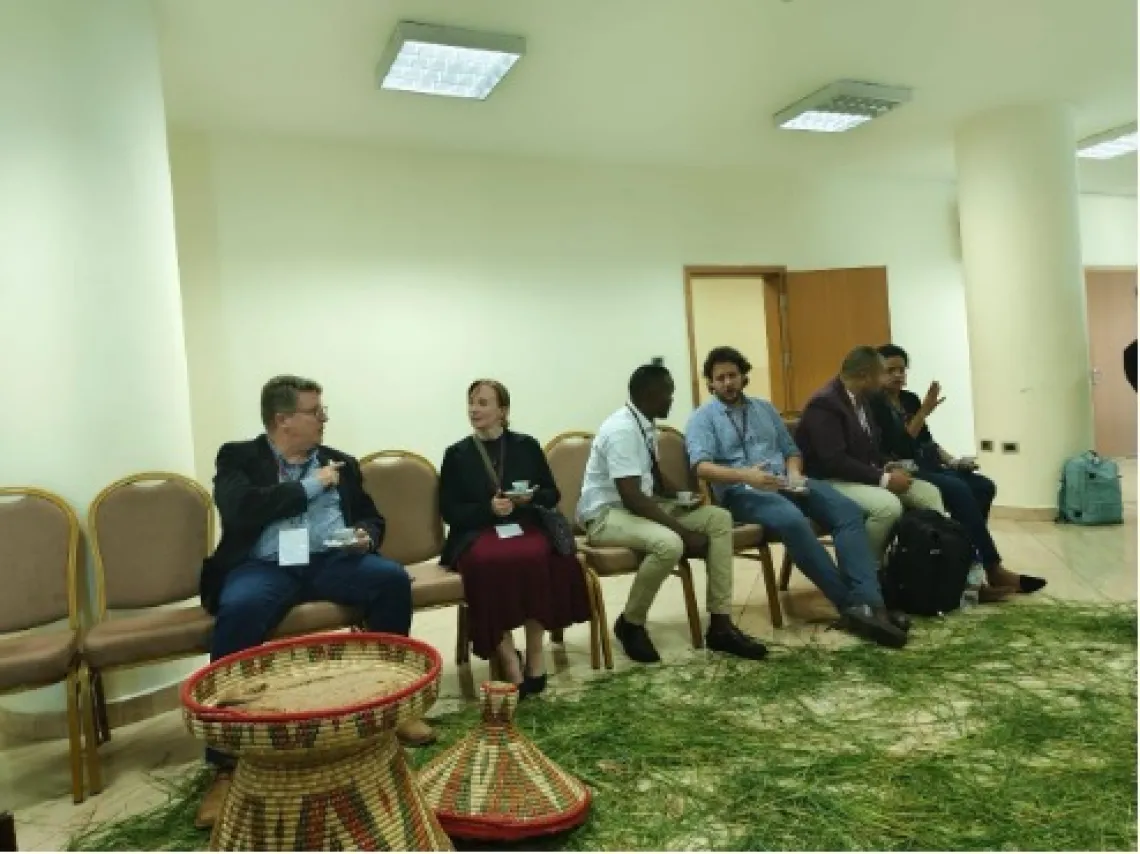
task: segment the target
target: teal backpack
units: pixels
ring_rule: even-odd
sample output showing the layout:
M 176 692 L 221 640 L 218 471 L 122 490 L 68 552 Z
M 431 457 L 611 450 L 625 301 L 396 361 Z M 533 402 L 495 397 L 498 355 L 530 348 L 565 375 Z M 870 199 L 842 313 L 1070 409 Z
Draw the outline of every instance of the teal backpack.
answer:
M 1119 469 L 1113 460 L 1103 458 L 1093 451 L 1088 451 L 1066 461 L 1063 467 L 1059 495 L 1057 521 L 1083 525 L 1121 524 L 1123 520 L 1123 508 Z

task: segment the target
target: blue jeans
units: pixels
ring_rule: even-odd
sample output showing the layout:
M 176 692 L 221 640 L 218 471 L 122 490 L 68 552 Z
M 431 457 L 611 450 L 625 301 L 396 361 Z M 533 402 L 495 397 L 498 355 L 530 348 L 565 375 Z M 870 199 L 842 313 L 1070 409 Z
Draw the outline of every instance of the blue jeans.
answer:
M 411 577 L 402 565 L 378 555 L 334 551 L 312 554 L 308 565 L 280 566 L 274 561 L 250 559 L 227 573 L 221 593 L 212 639 L 211 660 L 215 661 L 225 656 L 263 643 L 293 606 L 307 601 L 327 601 L 363 610 L 368 630 L 408 635 L 412 617 Z M 232 757 L 207 749 L 206 760 L 221 767 L 233 765 Z
M 946 468 L 939 470 L 920 469 L 915 476 L 930 483 L 939 489 L 946 510 L 951 517 L 965 527 L 985 569 L 993 569 L 1001 564 L 1002 558 L 988 529 L 988 519 L 991 507 L 996 495 L 996 485 L 988 478 L 979 474 Z
M 812 479 L 808 483 L 808 493 L 798 496 L 734 486 L 724 496 L 723 503 L 737 522 L 759 524 L 779 537 L 798 567 L 840 611 L 852 606 L 865 604 L 877 609 L 884 605 L 878 578 L 878 566 L 867 537 L 863 510 L 853 501 L 845 497 L 825 482 Z M 831 532 L 838 558 L 838 567 L 812 530 L 809 519 Z

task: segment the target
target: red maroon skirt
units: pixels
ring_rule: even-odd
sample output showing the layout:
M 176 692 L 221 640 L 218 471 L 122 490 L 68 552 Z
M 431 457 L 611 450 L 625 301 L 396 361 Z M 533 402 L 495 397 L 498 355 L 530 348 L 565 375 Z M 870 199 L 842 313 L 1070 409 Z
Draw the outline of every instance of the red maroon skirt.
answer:
M 469 633 L 475 655 L 488 659 L 501 642 L 504 634 L 523 625 L 528 620 L 536 621 L 549 631 L 590 620 L 589 598 L 582 570 L 577 558 L 556 553 L 545 532 L 532 525 L 524 525 L 523 536 L 501 539 L 494 529 L 485 530 L 460 557 L 456 566 L 462 576 L 469 615 Z

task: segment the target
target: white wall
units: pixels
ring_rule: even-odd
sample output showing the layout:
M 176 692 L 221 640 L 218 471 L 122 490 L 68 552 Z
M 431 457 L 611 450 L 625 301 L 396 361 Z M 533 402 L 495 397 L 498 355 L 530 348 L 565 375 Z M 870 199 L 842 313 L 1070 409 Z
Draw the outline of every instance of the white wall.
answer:
M 181 132 L 172 135 L 172 161 L 198 472 L 208 482 L 220 442 L 257 433 L 259 386 L 275 372 L 309 374 L 324 383 L 332 418 L 326 441 L 358 455 L 388 447 L 413 449 L 438 462 L 446 445 L 466 434 L 464 387 L 477 375 L 505 381 L 514 398 L 513 423 L 543 441 L 566 429 L 592 429 L 624 400 L 627 375 L 638 364 L 660 354 L 675 373 L 679 390 L 671 424 L 682 425 L 688 413 L 688 366 L 682 274 L 684 264 L 784 264 L 793 269 L 887 265 L 895 341 L 912 351 L 914 386 L 939 378 L 949 399 L 936 416 L 936 432 L 952 450 L 974 447 L 964 307 L 953 186 L 933 183 L 812 181 L 784 176 L 612 167 L 399 152 L 345 144 Z
M 1085 195 L 1080 198 L 1080 219 L 1083 261 L 1086 266 L 1137 266 L 1137 198 L 1100 195 Z

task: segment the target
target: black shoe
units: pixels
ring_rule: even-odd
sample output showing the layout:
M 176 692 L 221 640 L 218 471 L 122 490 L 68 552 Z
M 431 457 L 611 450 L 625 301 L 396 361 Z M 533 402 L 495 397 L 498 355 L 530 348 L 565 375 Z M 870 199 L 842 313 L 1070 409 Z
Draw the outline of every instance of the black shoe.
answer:
M 909 632 L 912 625 L 911 619 L 905 612 L 891 609 L 882 608 L 880 609 L 873 609 L 876 617 L 889 623 L 904 632 Z
M 1025 594 L 1031 594 L 1043 588 L 1047 585 L 1047 580 L 1042 578 L 1030 575 L 1019 575 L 1019 592 Z
M 840 626 L 851 633 L 884 646 L 897 649 L 905 646 L 908 638 L 907 634 L 889 621 L 876 616 L 868 606 L 854 606 L 844 611 L 840 620 Z
M 710 627 L 706 635 L 706 645 L 708 649 L 733 655 L 750 660 L 763 660 L 767 655 L 768 650 L 762 642 L 746 634 L 732 623 L 726 628 L 714 630 Z
M 660 657 L 648 635 L 644 627 L 630 623 L 621 615 L 616 621 L 614 627 L 614 635 L 621 643 L 625 652 L 629 658 L 640 663 L 650 664 L 660 662 Z
M 523 688 L 529 696 L 541 694 L 545 690 L 547 683 L 547 674 L 543 673 L 542 675 L 536 677 L 524 676 Z
M 517 691 L 518 702 L 520 702 L 526 699 L 531 693 L 525 673 L 525 667 L 522 653 L 516 650 L 516 655 L 518 659 L 520 670 L 523 676 L 523 681 L 518 683 L 514 683 Z

